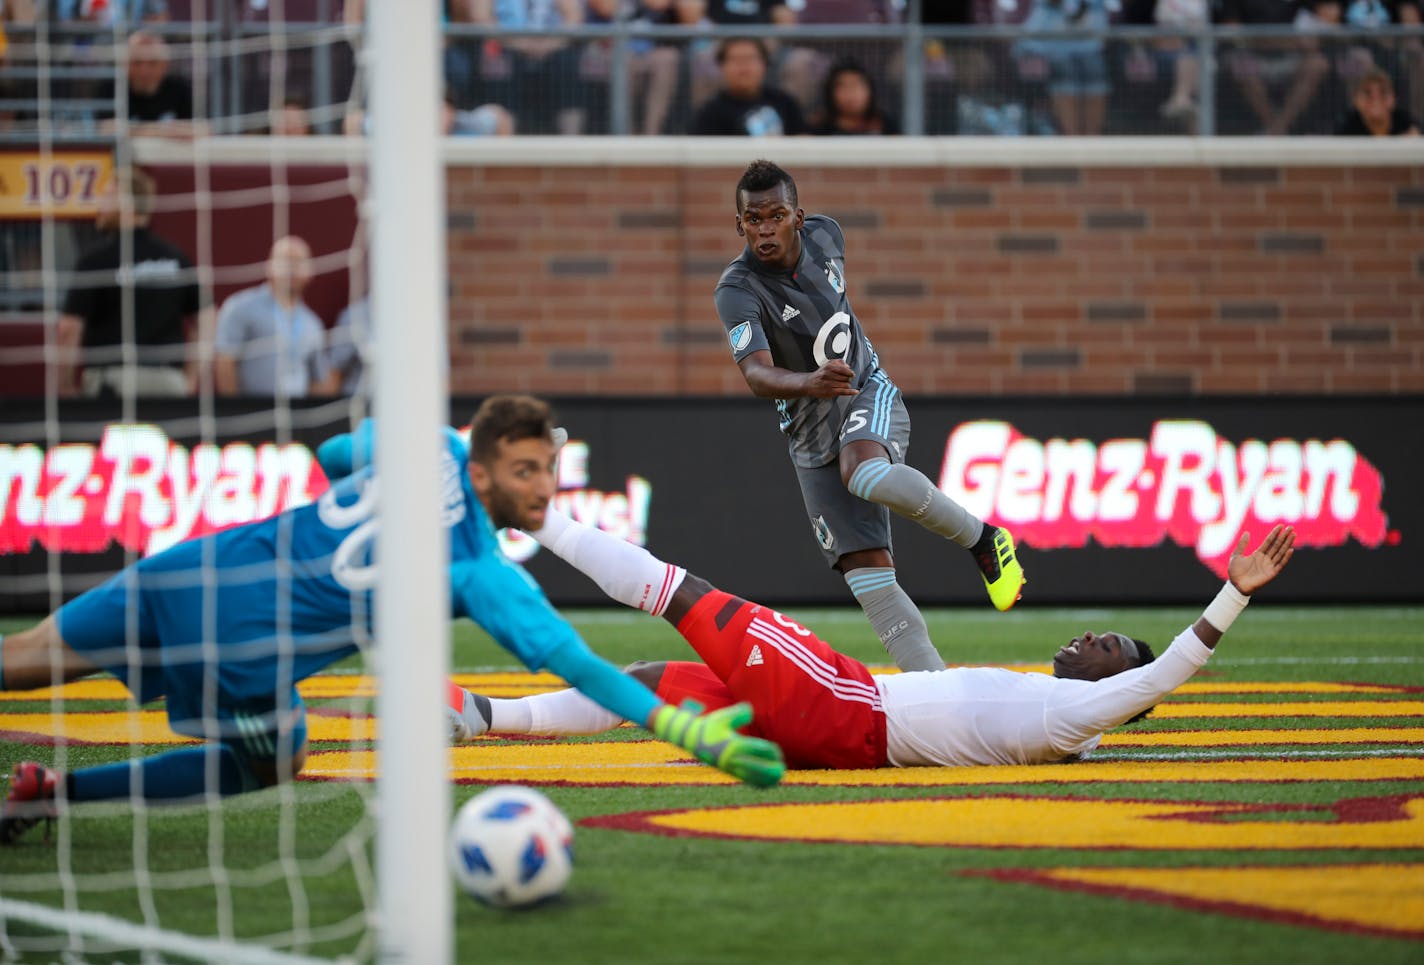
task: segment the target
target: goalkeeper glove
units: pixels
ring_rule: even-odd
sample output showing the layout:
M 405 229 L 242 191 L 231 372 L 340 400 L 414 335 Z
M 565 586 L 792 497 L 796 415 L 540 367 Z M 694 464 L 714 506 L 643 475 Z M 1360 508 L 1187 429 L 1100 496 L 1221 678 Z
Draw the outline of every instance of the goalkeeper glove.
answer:
M 736 729 L 752 721 L 752 709 L 747 703 L 741 703 L 703 715 L 701 706 L 688 700 L 682 707 L 663 706 L 655 713 L 652 730 L 656 736 L 688 751 L 700 760 L 754 786 L 763 787 L 777 785 L 786 770 L 780 747 L 771 742 L 737 733 Z

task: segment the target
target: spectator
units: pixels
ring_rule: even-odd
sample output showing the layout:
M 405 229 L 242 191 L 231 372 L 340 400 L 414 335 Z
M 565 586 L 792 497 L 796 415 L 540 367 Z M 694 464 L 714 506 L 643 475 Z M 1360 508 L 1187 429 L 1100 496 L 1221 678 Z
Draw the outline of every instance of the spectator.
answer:
M 1200 81 L 1200 66 L 1195 41 L 1184 36 L 1159 38 L 1153 41 L 1157 61 L 1169 67 L 1172 75 L 1172 89 L 1167 101 L 1162 104 L 1160 111 L 1163 118 L 1181 122 L 1194 130 L 1197 113 Z M 1156 0 L 1154 11 L 1154 22 L 1160 26 L 1186 30 L 1200 29 L 1210 21 L 1207 0 Z
M 893 121 L 884 115 L 877 102 L 874 82 L 867 71 L 854 62 L 841 62 L 831 69 L 824 82 L 822 115 L 812 133 L 819 135 L 895 135 L 900 131 Z
M 478 82 L 479 57 L 477 49 L 471 47 L 468 41 L 441 34 L 443 85 L 454 90 L 460 99 L 472 97 Z M 475 0 L 442 0 L 442 24 L 475 22 Z M 342 21 L 348 27 L 363 28 L 365 23 L 365 0 L 345 0 L 342 9 Z M 360 42 L 352 39 L 353 47 Z
M 138 168 L 120 168 L 101 195 L 95 224 L 103 236 L 79 256 L 74 271 L 78 279 L 65 297 L 57 329 L 57 341 L 65 351 L 58 381 L 61 395 L 73 394 L 79 346 L 83 345 L 82 393 L 90 397 L 125 393 L 131 385 L 138 396 L 182 396 L 191 394 L 196 383 L 196 361 L 184 347 L 191 339 L 188 318 L 200 312 L 200 297 L 190 258 L 177 247 L 153 233 L 148 227 L 156 193 L 155 181 Z M 131 338 L 133 346 L 132 364 L 126 359 L 125 346 Z M 125 234 L 131 234 L 128 251 L 132 258 L 125 260 Z M 207 331 L 206 317 L 198 328 Z
M 59 0 L 55 5 L 57 19 L 61 21 L 79 21 L 110 26 L 116 24 L 120 26 L 147 23 L 164 23 L 171 19 L 166 0 Z
M 770 26 L 783 28 L 796 24 L 796 15 L 784 0 L 697 0 L 702 9 L 701 16 L 708 25 L 724 27 L 757 27 Z M 693 104 L 702 104 L 716 93 L 721 81 L 717 52 L 720 46 L 716 43 L 694 44 L 691 67 L 691 95 Z M 769 66 L 768 76 L 774 76 L 781 66 L 784 54 L 779 44 L 773 39 L 763 38 Z M 808 93 L 814 97 L 814 88 Z
M 691 131 L 694 135 L 753 136 L 797 135 L 809 133 L 798 103 L 783 91 L 765 83 L 769 62 L 768 50 L 762 40 L 749 38 L 727 38 L 717 46 L 717 59 L 722 75 L 722 89 L 698 109 Z
M 271 123 L 270 132 L 272 136 L 289 137 L 299 137 L 311 135 L 312 131 L 310 119 L 305 101 L 298 96 L 288 96 L 282 104 L 271 112 Z
M 1244 41 L 1229 52 L 1227 58 L 1229 69 L 1262 133 L 1270 135 L 1288 134 L 1311 105 L 1329 70 L 1329 61 L 1320 51 L 1317 37 L 1303 36 L 1298 38 L 1269 38 Z M 1220 15 L 1221 22 L 1230 25 L 1266 26 L 1296 23 L 1297 9 L 1295 0 L 1224 0 Z M 1279 108 L 1272 100 L 1271 87 L 1288 86 Z
M 35 98 L 33 84 L 23 83 L 8 76 L 6 67 L 9 42 L 5 29 L 6 23 L 30 27 L 35 23 L 36 10 L 33 0 L 0 0 L 0 99 L 26 100 Z M 0 130 L 8 129 L 16 119 L 16 113 L 9 108 L 0 110 Z
M 167 43 L 156 34 L 141 30 L 130 35 L 127 46 L 127 106 L 128 134 L 135 136 L 160 136 L 187 138 L 202 132 L 193 121 L 193 94 L 189 82 L 170 71 L 171 57 Z M 117 106 L 117 96 L 113 81 L 108 81 L 101 89 L 99 99 L 112 100 Z M 101 130 L 112 131 L 118 126 L 113 121 L 115 110 L 100 116 L 110 118 L 101 125 Z
M 1072 136 L 1095 136 L 1103 133 L 1109 84 L 1102 32 L 1108 28 L 1108 15 L 1104 0 L 1034 0 L 1034 5 L 1023 25 L 1025 32 L 1080 29 L 1084 36 L 1056 36 L 1030 37 L 1017 43 L 1014 48 L 1021 75 L 1027 80 L 1047 80 L 1054 119 L 1059 133 Z
M 472 110 L 458 110 L 453 94 L 447 89 L 442 100 L 439 118 L 441 136 L 509 136 L 515 132 L 515 118 L 506 108 L 494 103 L 485 104 Z M 349 135 L 369 135 L 369 120 L 362 110 L 351 110 L 343 122 L 344 132 Z
M 370 387 L 367 356 L 372 335 L 369 296 L 363 296 L 342 310 L 328 335 L 326 348 L 328 364 L 339 385 L 340 394 L 348 396 L 369 395 Z
M 1405 91 L 1407 106 L 1414 114 L 1424 113 L 1424 37 L 1413 36 L 1399 39 L 1397 48 L 1404 67 L 1406 86 Z M 1394 21 L 1400 26 L 1417 28 L 1424 24 L 1424 8 L 1419 0 L 1394 0 L 1391 5 Z
M 1337 129 L 1337 134 L 1351 136 L 1420 136 L 1419 126 L 1407 111 L 1397 106 L 1393 83 L 1388 73 L 1378 68 L 1372 68 L 1364 74 L 1355 86 L 1352 99 L 1353 105 Z
M 628 39 L 628 66 L 632 88 L 641 108 L 641 119 L 637 126 L 638 132 L 650 136 L 663 134 L 679 80 L 680 48 L 671 44 L 660 44 L 650 39 L 635 37 Z M 688 4 L 671 0 L 635 0 L 626 9 L 626 20 L 637 25 L 677 25 L 680 8 L 687 8 Z M 609 76 L 613 40 L 605 39 L 588 45 L 583 64 L 583 74 L 597 76 L 606 82 Z M 588 23 L 606 24 L 618 21 L 620 13 L 620 0 L 587 0 Z M 698 2 L 695 22 L 702 17 L 701 10 L 706 5 Z
M 1421 38 L 1386 38 L 1357 34 L 1331 49 L 1336 71 L 1346 88 L 1353 91 L 1367 71 L 1378 66 L 1394 76 L 1404 72 L 1412 86 L 1416 82 L 1421 48 Z M 1343 27 L 1353 30 L 1376 31 L 1387 30 L 1397 24 L 1419 26 L 1419 7 L 1411 0 L 1395 3 L 1377 0 L 1317 0 L 1312 6 L 1313 19 L 1323 31 Z
M 865 39 L 846 39 L 788 48 L 778 59 L 779 69 L 777 74 L 780 85 L 798 101 L 808 115 L 820 109 L 825 78 L 833 64 L 849 61 L 857 62 L 871 78 L 877 78 L 876 89 L 884 89 L 879 80 L 893 80 L 904 75 L 900 43 Z M 787 0 L 787 6 L 798 25 L 836 25 L 875 26 L 899 22 L 901 4 L 887 0 Z
M 263 396 L 285 399 L 336 393 L 339 377 L 330 371 L 322 322 L 302 300 L 302 293 L 312 277 L 311 252 L 306 242 L 297 236 L 286 236 L 274 242 L 266 264 L 267 283 L 235 293 L 225 301 L 218 316 L 215 345 L 215 383 L 219 395 Z
M 1037 85 L 1020 76 L 1011 41 L 1005 39 L 934 37 L 924 43 L 925 109 L 925 130 L 927 134 L 1020 135 L 1028 132 L 1031 118 L 1039 117 L 1042 126 L 1051 129 L 1046 111 L 1030 111 L 1037 100 Z M 925 26 L 993 27 L 1002 38 L 1015 38 L 1028 14 L 1027 4 L 994 0 L 946 0 L 940 3 L 921 4 L 920 17 Z
M 451 93 L 447 91 L 441 106 L 441 133 L 445 136 L 510 136 L 515 133 L 516 117 L 503 107 L 495 103 L 484 104 L 472 110 L 459 110 Z
M 557 36 L 527 36 L 491 41 L 484 48 L 481 71 L 490 100 L 510 105 L 520 130 L 535 133 L 581 134 L 587 121 L 587 104 L 581 70 L 583 46 Z M 474 20 L 478 23 L 514 29 L 533 30 L 575 26 L 585 22 L 582 0 L 471 0 Z

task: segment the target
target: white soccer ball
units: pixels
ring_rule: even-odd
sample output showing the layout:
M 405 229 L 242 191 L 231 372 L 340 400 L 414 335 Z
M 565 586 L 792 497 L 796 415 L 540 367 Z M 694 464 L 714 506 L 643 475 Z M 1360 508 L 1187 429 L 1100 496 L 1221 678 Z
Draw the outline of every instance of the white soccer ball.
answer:
M 492 787 L 467 801 L 459 810 L 452 825 L 449 856 L 454 876 L 464 891 L 485 904 L 503 908 L 525 906 L 559 895 L 566 885 L 573 868 L 573 827 L 565 815 L 542 793 L 519 784 Z

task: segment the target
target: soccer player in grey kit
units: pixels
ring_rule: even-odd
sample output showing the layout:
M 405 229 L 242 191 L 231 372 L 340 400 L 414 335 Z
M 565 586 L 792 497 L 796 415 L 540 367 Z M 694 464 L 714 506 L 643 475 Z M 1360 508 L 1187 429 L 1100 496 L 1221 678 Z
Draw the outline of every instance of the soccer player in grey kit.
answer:
M 945 664 L 932 644 L 922 615 L 898 584 L 891 551 L 890 510 L 972 551 L 996 609 L 1007 610 L 1018 600 L 1024 577 L 1009 531 L 985 524 L 943 493 L 927 476 L 905 463 L 911 424 L 900 392 L 883 369 L 847 298 L 843 232 L 835 221 L 823 215 L 804 215 L 792 176 L 770 161 L 757 159 L 746 168 L 736 187 L 736 228 L 747 248 L 722 274 L 713 296 L 735 359 L 754 395 L 775 400 L 814 534 L 829 565 L 841 573 L 891 657 L 902 670 L 939 670 Z

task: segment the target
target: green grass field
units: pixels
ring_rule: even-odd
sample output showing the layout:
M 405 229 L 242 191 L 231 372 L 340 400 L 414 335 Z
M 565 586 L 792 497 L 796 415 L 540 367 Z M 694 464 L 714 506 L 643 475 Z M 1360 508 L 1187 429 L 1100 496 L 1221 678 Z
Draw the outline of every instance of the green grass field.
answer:
M 1030 769 L 826 773 L 764 792 L 719 783 L 605 784 L 598 754 L 607 742 L 644 741 L 633 728 L 549 750 L 547 742 L 483 739 L 461 753 L 474 763 L 503 745 L 568 756 L 568 782 L 544 789 L 576 821 L 640 812 L 777 804 L 784 807 L 713 814 L 713 836 L 672 836 L 618 828 L 579 826 L 575 875 L 564 898 L 533 911 L 495 912 L 462 898 L 457 903 L 457 960 L 475 962 L 1106 962 L 1418 962 L 1424 959 L 1424 711 L 1424 608 L 1277 608 L 1262 600 L 1244 614 L 1196 682 L 1220 686 L 1174 697 L 1156 716 L 1127 730 L 1138 743 L 1106 742 L 1091 763 Z M 239 935 L 273 937 L 284 948 L 301 914 L 318 938 L 360 916 L 368 850 L 362 794 L 344 782 L 302 781 L 293 790 L 262 792 L 212 810 L 190 807 L 153 811 L 137 820 L 125 806 L 75 809 L 47 845 L 38 830 L 0 854 L 0 897 L 65 907 L 83 909 L 208 935 L 224 926 L 214 908 L 230 909 Z M 977 609 L 929 612 L 932 634 L 950 663 L 1043 663 L 1060 643 L 1084 629 L 1122 628 L 1163 648 L 1199 609 L 1055 610 L 1025 607 L 1005 615 Z M 613 609 L 570 613 L 595 648 L 614 662 L 687 657 L 691 651 L 664 622 Z M 857 610 L 788 611 L 841 649 L 872 664 L 885 658 Z M 29 742 L 8 714 L 49 710 L 49 702 L 0 702 L 0 765 L 55 756 L 52 744 Z M 466 623 L 456 628 L 455 668 L 469 672 L 517 669 L 509 657 Z M 21 961 L 53 961 L 45 929 L 9 921 L 0 948 Z M 776 838 L 817 837 L 843 811 L 852 843 L 757 839 L 762 814 Z M 128 746 L 71 745 L 68 766 L 123 758 Z M 355 937 L 337 936 L 300 950 L 337 957 L 363 948 Z M 83 952 L 84 961 L 140 961 L 138 951 L 97 947 Z M 136 858 L 156 885 L 148 907 L 131 886 Z M 205 881 L 209 856 L 222 858 L 228 877 Z M 71 710 L 110 711 L 123 705 L 87 700 Z M 915 785 L 866 783 L 872 778 L 914 777 Z M 490 770 L 490 782 L 518 779 L 518 771 Z M 455 805 L 480 788 L 454 785 Z M 1385 684 L 1386 690 L 1316 684 Z M 836 802 L 837 809 L 787 808 Z M 430 874 L 447 873 L 433 857 Z

